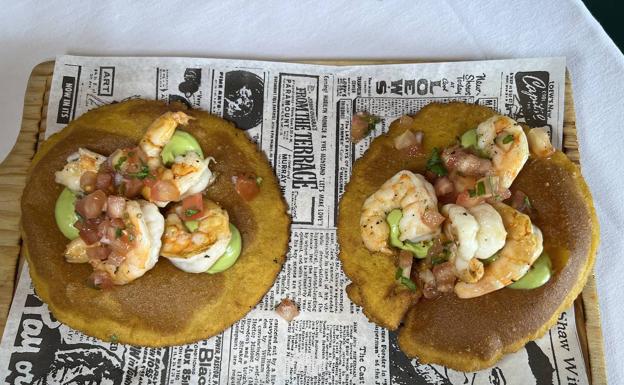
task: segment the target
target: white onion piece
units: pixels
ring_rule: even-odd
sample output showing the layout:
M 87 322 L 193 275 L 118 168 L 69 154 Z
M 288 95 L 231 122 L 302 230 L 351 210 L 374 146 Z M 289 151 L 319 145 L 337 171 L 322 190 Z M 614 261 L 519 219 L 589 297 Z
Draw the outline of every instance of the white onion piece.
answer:
M 423 134 L 422 132 L 413 133 L 412 131 L 408 129 L 394 139 L 394 147 L 398 150 L 402 150 L 411 147 L 415 146 L 419 148 L 422 144 Z
M 118 196 L 114 196 L 112 195 L 107 197 L 107 213 L 109 217 L 114 218 L 122 218 L 125 209 L 126 203 L 125 198 Z

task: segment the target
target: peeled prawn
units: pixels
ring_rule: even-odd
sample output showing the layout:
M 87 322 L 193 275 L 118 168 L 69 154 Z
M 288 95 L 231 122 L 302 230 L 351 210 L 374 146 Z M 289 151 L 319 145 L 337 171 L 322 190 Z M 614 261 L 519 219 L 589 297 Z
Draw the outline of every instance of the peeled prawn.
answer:
M 166 219 L 166 226 L 163 238 L 163 244 L 160 254 L 168 259 L 177 267 L 187 272 L 198 273 L 207 271 L 225 252 L 232 236 L 229 224 L 229 217 L 226 211 L 211 200 L 203 199 L 203 214 L 197 220 L 197 228 L 194 232 L 189 231 L 183 222 L 179 211 L 183 206 L 178 206 L 170 211 Z
M 140 147 L 146 155 L 149 168 L 162 180 L 173 185 L 177 191 L 176 197 L 182 198 L 202 191 L 214 180 L 214 176 L 208 166 L 214 159 L 210 157 L 204 159 L 194 151 L 176 156 L 170 168 L 165 168 L 161 159 L 161 153 L 165 145 L 170 141 L 174 134 L 177 126 L 187 124 L 189 120 L 194 119 L 183 112 L 166 112 L 158 118 L 149 126 L 139 144 Z M 142 190 L 143 196 L 160 207 L 166 206 L 170 202 L 154 199 L 151 188 L 146 186 Z
M 528 159 L 529 153 L 527 138 L 521 126 L 511 118 L 499 115 L 496 115 L 479 124 L 476 130 L 477 134 L 477 147 L 486 155 L 491 158 L 492 162 L 493 174 L 499 176 L 502 188 L 509 188 L 520 171 Z
M 454 242 L 456 249 L 451 258 L 454 264 L 456 277 L 465 282 L 475 282 L 481 278 L 483 274 L 483 264 L 475 258 L 475 254 L 479 248 L 479 243 L 477 237 L 479 230 L 479 224 L 473 215 L 468 212 L 466 208 L 456 204 L 448 204 L 442 207 L 442 212 L 447 218 L 444 224 L 444 234 Z
M 117 285 L 121 285 L 126 284 L 142 276 L 148 271 L 153 268 L 158 259 L 161 242 L 161 238 L 164 228 L 164 220 L 158 209 L 154 204 L 141 200 L 137 201 L 127 201 L 126 206 L 127 222 L 127 226 L 132 228 L 133 232 L 133 239 L 131 246 L 121 264 L 117 266 L 98 260 L 90 260 L 95 272 L 102 272 L 109 276 L 112 282 Z
M 438 215 L 437 200 L 433 186 L 422 176 L 403 169 L 384 183 L 381 188 L 367 198 L 363 205 L 360 221 L 361 234 L 365 246 L 372 251 L 380 251 L 391 255 L 392 251 L 388 243 L 389 233 L 389 227 L 386 221 L 386 216 L 391 210 L 399 208 L 404 212 L 399 224 L 400 234 L 400 241 L 418 242 L 432 239 L 440 233 L 440 225 L 428 226 L 426 218 Z
M 101 164 L 106 161 L 106 157 L 84 148 L 79 148 L 77 152 L 72 153 L 67 159 L 67 163 L 62 170 L 55 172 L 55 182 L 67 187 L 74 192 L 84 192 L 80 185 L 81 176 L 87 171 L 97 173 Z
M 468 209 L 469 213 L 475 218 L 479 226 L 477 237 L 478 247 L 474 256 L 479 259 L 487 259 L 493 255 L 504 246 L 507 234 L 500 214 L 489 204 L 483 203 Z
M 458 282 L 455 286 L 455 292 L 459 298 L 474 298 L 500 289 L 521 278 L 543 251 L 543 240 L 541 231 L 532 224 L 528 216 L 502 203 L 496 202 L 493 206 L 501 216 L 507 232 L 506 243 L 499 253 L 499 257 L 485 268 L 483 276 L 479 281 L 474 283 Z
M 178 111 L 176 112 L 167 112 L 160 116 L 150 124 L 139 144 L 139 146 L 148 157 L 148 165 L 151 169 L 156 168 L 162 164 L 160 156 L 163 148 L 171 139 L 178 125 L 186 125 L 193 117 L 186 115 L 184 112 Z

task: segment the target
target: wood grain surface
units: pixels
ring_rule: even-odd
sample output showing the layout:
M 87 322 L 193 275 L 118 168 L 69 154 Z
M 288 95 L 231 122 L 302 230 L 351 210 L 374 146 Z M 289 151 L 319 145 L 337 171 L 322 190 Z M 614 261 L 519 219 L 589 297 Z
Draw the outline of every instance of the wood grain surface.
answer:
M 37 147 L 37 143 L 42 140 L 45 131 L 47 108 L 51 80 L 55 62 L 50 61 L 39 64 L 33 70 L 29 79 L 24 99 L 24 106 L 21 129 L 14 147 L 7 157 L 0 165 L 0 335 L 4 329 L 20 269 L 23 259 L 20 255 L 20 201 L 23 187 L 26 182 L 28 167 Z M 607 383 L 599 305 L 594 274 L 591 274 L 584 290 L 575 303 L 576 318 L 579 335 L 591 384 L 602 385 Z M 578 163 L 580 159 L 577 136 L 572 84 L 569 74 L 566 74 L 565 104 L 564 113 L 564 150 L 570 159 Z M 321 61 L 306 61 L 306 63 L 333 65 L 385 64 L 418 62 L 420 60 L 398 61 L 387 60 L 369 61 Z

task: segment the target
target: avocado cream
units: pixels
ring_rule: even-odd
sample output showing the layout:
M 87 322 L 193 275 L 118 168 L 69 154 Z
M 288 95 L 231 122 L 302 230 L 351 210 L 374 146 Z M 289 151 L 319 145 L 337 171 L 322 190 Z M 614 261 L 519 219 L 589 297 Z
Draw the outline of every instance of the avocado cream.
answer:
M 63 234 L 65 236 L 71 240 L 79 237 L 79 231 L 74 227 L 74 223 L 79 219 L 75 211 L 76 195 L 70 190 L 65 187 L 57 199 L 55 206 L 55 219 L 58 227 Z
M 229 225 L 232 236 L 224 254 L 217 260 L 215 264 L 210 267 L 207 271 L 207 273 L 213 274 L 222 272 L 231 267 L 235 263 L 239 256 L 241 251 L 242 245 L 242 239 L 239 231 L 234 225 L 230 223 Z
M 192 151 L 197 153 L 203 159 L 203 153 L 199 144 L 195 138 L 190 134 L 184 131 L 176 130 L 170 141 L 165 145 L 161 153 L 162 162 L 166 165 L 171 164 L 177 156 L 186 154 L 188 152 Z

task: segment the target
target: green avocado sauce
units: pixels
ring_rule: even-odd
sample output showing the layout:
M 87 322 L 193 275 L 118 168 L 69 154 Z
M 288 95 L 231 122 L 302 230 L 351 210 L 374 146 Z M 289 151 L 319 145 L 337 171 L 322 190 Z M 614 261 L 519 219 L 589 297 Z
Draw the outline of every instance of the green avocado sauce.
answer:
M 167 165 L 171 164 L 177 156 L 186 154 L 186 153 L 191 151 L 196 152 L 199 156 L 203 158 L 203 152 L 197 140 L 190 134 L 184 131 L 176 130 L 170 141 L 165 145 L 161 153 L 161 157 L 164 164 Z
M 423 241 L 414 243 L 409 241 L 404 242 L 399 239 L 400 235 L 399 223 L 403 215 L 401 209 L 393 209 L 387 216 L 386 220 L 390 228 L 390 242 L 392 246 L 412 252 L 417 258 L 421 259 L 426 257 L 429 249 L 432 245 L 432 241 Z
M 232 234 L 231 239 L 223 255 L 219 258 L 215 264 L 210 267 L 206 272 L 210 274 L 214 274 L 222 272 L 226 270 L 232 266 L 236 261 L 240 255 L 242 247 L 242 239 L 239 230 L 235 226 L 230 223 L 229 225 Z
M 549 255 L 544 252 L 540 256 L 533 264 L 528 272 L 517 281 L 507 287 L 514 289 L 535 289 L 547 283 L 553 274 L 552 263 Z
M 79 231 L 74 226 L 74 224 L 79 218 L 75 211 L 75 203 L 77 199 L 76 195 L 70 190 L 65 187 L 57 199 L 55 206 L 55 219 L 58 227 L 65 237 L 71 240 L 75 239 L 79 237 Z

